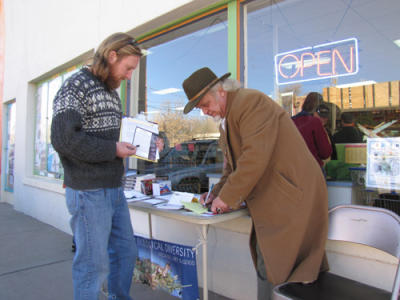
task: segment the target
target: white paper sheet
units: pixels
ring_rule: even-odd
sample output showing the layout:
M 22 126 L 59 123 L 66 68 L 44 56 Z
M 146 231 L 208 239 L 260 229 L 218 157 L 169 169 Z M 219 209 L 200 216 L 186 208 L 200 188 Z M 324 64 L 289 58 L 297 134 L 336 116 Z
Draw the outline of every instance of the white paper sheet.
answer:
M 154 206 L 160 209 L 174 210 L 178 210 L 183 208 L 183 205 L 179 205 L 167 203 L 162 204 L 156 205 Z
M 184 202 L 191 202 L 192 200 L 195 196 L 196 195 L 192 193 L 182 192 L 178 192 L 174 191 L 169 201 L 170 204 L 181 204 Z
M 165 203 L 165 200 L 155 199 L 147 199 L 149 200 L 144 200 L 143 203 L 147 203 L 150 204 L 155 205 L 163 203 Z
M 157 161 L 159 159 L 159 155 L 158 150 L 156 146 L 156 139 L 159 133 L 158 126 L 157 124 L 135 118 L 126 117 L 122 119 L 121 126 L 120 141 L 130 143 L 134 145 L 139 145 L 135 156 L 139 158 L 146 159 L 153 161 Z

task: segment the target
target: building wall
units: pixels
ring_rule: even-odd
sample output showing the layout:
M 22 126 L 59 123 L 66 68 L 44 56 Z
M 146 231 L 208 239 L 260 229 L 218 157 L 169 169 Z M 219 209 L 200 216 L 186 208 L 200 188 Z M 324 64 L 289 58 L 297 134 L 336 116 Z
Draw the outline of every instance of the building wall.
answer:
M 54 226 L 66 232 L 70 232 L 68 221 L 69 217 L 64 202 L 64 192 L 59 181 L 32 177 L 33 162 L 34 108 L 35 83 L 71 65 L 82 57 L 87 57 L 104 38 L 114 32 L 134 31 L 138 34 L 143 34 L 147 31 L 164 25 L 183 13 L 189 14 L 216 1 L 169 0 L 161 1 L 92 0 L 84 1 L 75 0 L 65 1 L 39 0 L 38 1 L 4 0 L 5 20 L 5 54 L 3 103 L 16 98 L 17 123 L 16 130 L 15 172 L 14 194 L 2 191 L 1 201 L 11 202 L 16 209 Z

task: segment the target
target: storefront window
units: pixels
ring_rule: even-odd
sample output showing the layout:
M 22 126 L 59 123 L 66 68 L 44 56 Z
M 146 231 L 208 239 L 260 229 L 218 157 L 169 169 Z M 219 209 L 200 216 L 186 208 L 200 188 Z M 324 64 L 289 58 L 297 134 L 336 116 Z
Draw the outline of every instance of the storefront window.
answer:
M 7 127 L 6 134 L 7 132 L 6 143 L 6 160 L 5 181 L 5 190 L 9 192 L 14 192 L 14 173 L 15 151 L 15 136 L 16 114 L 16 103 L 14 102 L 6 105 L 6 109 Z
M 245 80 L 247 87 L 261 90 L 284 107 L 291 116 L 299 112 L 306 96 L 310 92 L 319 92 L 330 110 L 327 130 L 334 134 L 341 129 L 344 113 L 350 113 L 354 118 L 356 128 L 363 133 L 363 143 L 370 137 L 400 137 L 400 80 L 398 71 L 400 67 L 400 36 L 398 31 L 399 23 L 400 2 L 396 0 L 378 1 L 344 1 L 340 0 L 326 1 L 311 0 L 305 1 L 285 0 L 281 1 L 247 1 L 243 6 L 245 17 L 244 31 L 245 41 Z M 338 160 L 359 165 L 366 163 L 366 150 L 365 145 L 358 148 L 343 147 L 339 145 Z M 343 178 L 349 179 L 349 172 L 346 164 L 346 174 Z
M 143 112 L 149 121 L 157 122 L 165 140 L 166 149 L 161 154 L 161 158 L 158 164 L 147 164 L 138 168 L 143 172 L 154 172 L 160 176 L 166 176 L 172 181 L 173 189 L 197 192 L 207 190 L 208 180 L 206 173 L 221 172 L 222 162 L 220 151 L 216 151 L 219 134 L 218 128 L 219 124 L 197 110 L 193 111 L 188 115 L 183 115 L 183 107 L 188 102 L 181 83 L 194 71 L 203 67 L 209 67 L 218 75 L 226 74 L 228 67 L 228 41 L 227 14 L 225 10 L 218 13 L 205 17 L 143 43 L 142 45 L 148 52 L 147 56 L 141 61 L 141 72 L 145 72 L 145 80 L 141 83 L 141 94 L 146 96 L 139 100 L 139 112 Z
M 35 175 L 61 179 L 63 178 L 63 169 L 58 155 L 51 144 L 50 138 L 51 130 L 52 108 L 54 97 L 64 81 L 79 69 L 75 68 L 73 70 L 69 70 L 63 73 L 57 75 L 39 84 L 37 88 L 36 101 L 36 119 L 35 142 L 34 171 Z
M 383 122 L 388 122 L 399 117 L 399 78 L 398 71 L 400 64 L 398 57 L 400 53 L 399 42 L 400 36 L 397 29 L 399 25 L 398 16 L 400 9 L 400 2 L 395 0 L 386 0 L 384 5 L 379 1 L 363 1 L 359 2 L 335 0 L 328 3 L 315 0 L 307 1 L 288 1 L 269 1 L 252 1 L 245 5 L 247 23 L 245 27 L 247 42 L 245 46 L 247 53 L 247 86 L 261 90 L 283 105 L 287 106 L 289 113 L 294 114 L 299 111 L 307 93 L 314 91 L 322 94 L 325 101 L 336 105 L 341 112 L 346 111 L 353 112 L 357 123 L 369 129 Z M 400 130 L 400 123 L 389 127 L 382 134 L 398 137 Z M 331 130 L 336 130 L 336 123 L 331 125 Z

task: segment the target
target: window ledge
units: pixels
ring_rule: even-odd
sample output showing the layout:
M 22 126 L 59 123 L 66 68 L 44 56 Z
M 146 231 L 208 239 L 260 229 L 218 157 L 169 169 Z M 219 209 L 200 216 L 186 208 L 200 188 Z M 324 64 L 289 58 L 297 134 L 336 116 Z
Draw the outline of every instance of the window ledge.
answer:
M 23 184 L 29 186 L 49 191 L 54 192 L 65 195 L 65 190 L 62 186 L 62 181 L 60 180 L 50 179 L 38 177 L 25 177 L 23 180 Z

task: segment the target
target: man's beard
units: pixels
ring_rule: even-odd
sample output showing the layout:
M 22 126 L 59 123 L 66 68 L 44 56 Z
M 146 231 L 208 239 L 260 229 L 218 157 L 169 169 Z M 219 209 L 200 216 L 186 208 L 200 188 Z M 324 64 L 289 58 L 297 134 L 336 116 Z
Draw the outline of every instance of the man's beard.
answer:
M 107 79 L 106 79 L 105 83 L 109 89 L 114 90 L 116 89 L 120 86 L 121 82 L 122 81 L 117 79 L 110 73 Z

